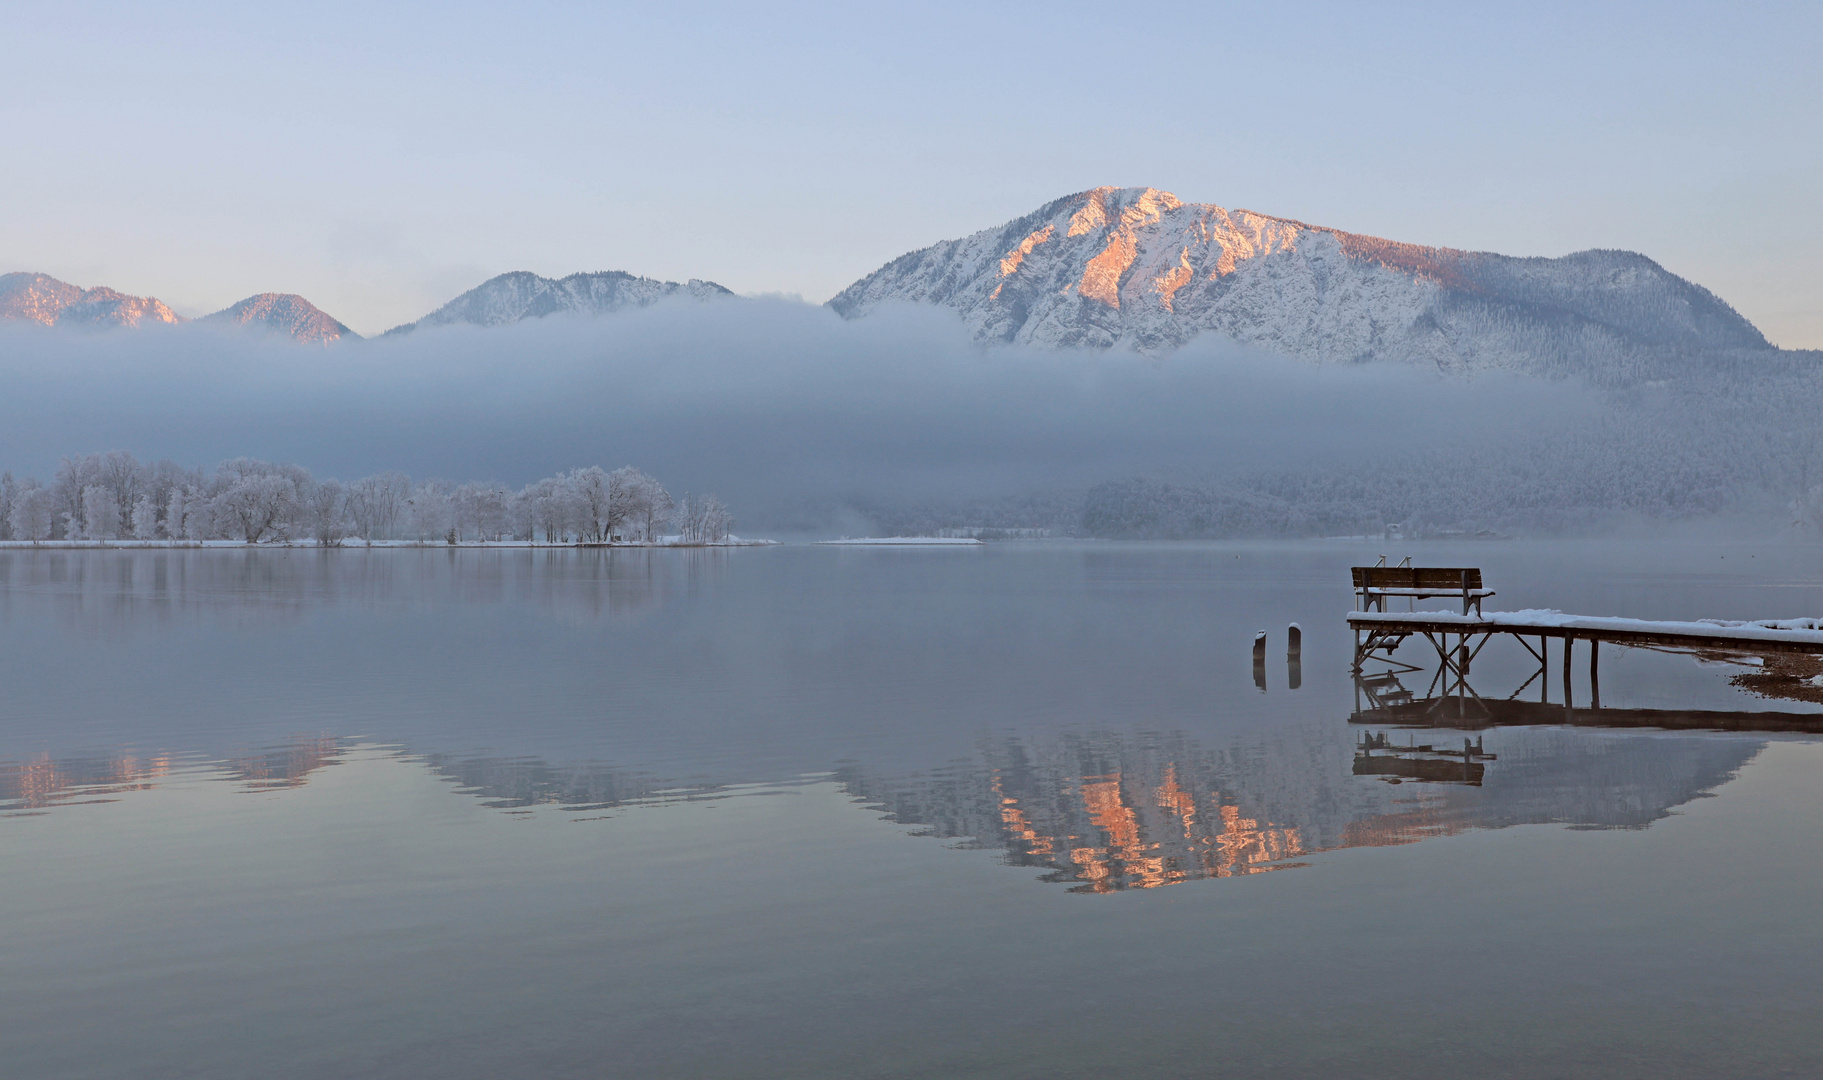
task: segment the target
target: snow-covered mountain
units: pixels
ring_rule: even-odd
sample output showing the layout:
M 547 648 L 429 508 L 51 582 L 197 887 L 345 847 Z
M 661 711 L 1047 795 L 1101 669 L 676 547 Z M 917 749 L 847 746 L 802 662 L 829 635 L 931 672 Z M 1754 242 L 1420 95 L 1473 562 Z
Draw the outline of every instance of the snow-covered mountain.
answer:
M 159 323 L 171 324 L 186 321 L 163 303 L 153 298 L 129 296 L 107 287 L 83 288 L 40 273 L 19 272 L 0 275 L 0 319 L 36 322 L 46 326 L 136 326 Z
M 1005 225 L 900 256 L 828 301 L 844 317 L 857 317 L 891 301 L 937 304 L 957 310 L 979 340 L 1057 347 L 1125 345 L 1149 351 L 1175 347 L 1204 332 L 1316 361 L 1403 360 L 1454 369 L 1497 367 L 1549 373 L 1593 372 L 1619 377 L 1679 357 L 1724 351 L 1773 349 L 1756 328 L 1713 294 L 1636 253 L 1594 249 L 1558 258 L 1521 258 L 1400 243 L 1246 211 L 1185 202 L 1156 189 L 1102 187 L 1060 199 Z
M 594 315 L 648 306 L 663 300 L 677 297 L 701 301 L 734 296 L 731 291 L 713 282 L 694 279 L 682 284 L 641 277 L 618 271 L 572 274 L 559 280 L 521 271 L 497 275 L 419 320 L 387 331 L 388 336 L 424 327 L 454 324 L 493 326 L 565 312 Z
M 325 344 L 344 339 L 359 339 L 360 336 L 301 296 L 295 294 L 263 293 L 246 298 L 227 308 L 203 318 L 202 322 L 222 322 L 251 327 L 286 336 L 303 343 Z

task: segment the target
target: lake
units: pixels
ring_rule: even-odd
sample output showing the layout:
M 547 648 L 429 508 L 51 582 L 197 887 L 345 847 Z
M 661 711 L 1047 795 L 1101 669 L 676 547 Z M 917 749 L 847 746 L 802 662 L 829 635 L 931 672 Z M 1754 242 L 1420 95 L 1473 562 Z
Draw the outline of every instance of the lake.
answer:
M 1483 568 L 1497 607 L 1671 619 L 1823 615 L 1823 549 L 1790 545 L 1614 542 L 1009 544 L 960 549 L 446 550 L 0 550 L 0 1036 L 9 1075 L 48 1077 L 349 1077 L 1810 1076 L 1822 1071 L 1823 738 L 1806 734 L 1556 725 L 1418 730 L 1354 722 L 1348 566 L 1384 555 Z M 1604 707 L 1819 713 L 1819 706 L 1754 697 L 1728 682 L 1741 669 L 1661 652 L 1608 650 L 1601 662 Z M 1507 696 L 1536 668 L 1517 644 L 1495 641 L 1473 668 L 1478 693 Z M 1298 687 L 1286 661 L 1286 625 L 1304 630 Z M 1268 631 L 1262 686 L 1249 649 Z

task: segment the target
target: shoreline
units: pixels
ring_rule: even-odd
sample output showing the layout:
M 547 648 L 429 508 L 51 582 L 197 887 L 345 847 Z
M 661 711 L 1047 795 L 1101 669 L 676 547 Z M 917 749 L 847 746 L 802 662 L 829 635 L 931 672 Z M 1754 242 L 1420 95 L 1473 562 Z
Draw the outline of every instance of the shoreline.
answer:
M 734 538 L 723 542 L 642 541 L 557 543 L 532 541 L 460 541 L 453 544 L 441 541 L 395 540 L 366 542 L 358 541 L 325 544 L 312 540 L 291 540 L 252 542 L 229 540 L 92 540 L 0 541 L 0 551 L 29 550 L 251 550 L 267 549 L 312 550 L 493 549 L 565 549 L 588 548 L 636 549 L 767 547 L 782 545 L 778 540 Z

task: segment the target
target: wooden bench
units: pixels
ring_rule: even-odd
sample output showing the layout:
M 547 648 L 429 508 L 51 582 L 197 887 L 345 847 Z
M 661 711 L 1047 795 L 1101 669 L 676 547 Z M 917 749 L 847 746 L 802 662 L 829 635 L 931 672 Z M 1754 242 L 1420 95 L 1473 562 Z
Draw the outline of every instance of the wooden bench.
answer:
M 1484 589 L 1480 568 L 1358 566 L 1351 568 L 1357 599 L 1357 610 L 1386 610 L 1385 602 L 1390 596 L 1413 600 L 1441 597 L 1460 597 L 1464 616 L 1472 610 L 1479 616 L 1483 598 L 1495 595 L 1494 590 Z

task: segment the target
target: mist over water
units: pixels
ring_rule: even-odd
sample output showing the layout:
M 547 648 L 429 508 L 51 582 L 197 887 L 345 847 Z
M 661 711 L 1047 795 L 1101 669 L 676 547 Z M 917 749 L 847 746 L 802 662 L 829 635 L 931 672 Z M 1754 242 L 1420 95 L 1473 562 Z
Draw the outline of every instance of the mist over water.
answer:
M 83 335 L 0 327 L 0 466 L 48 477 L 61 455 L 112 449 L 199 466 L 242 455 L 291 462 L 342 479 L 398 468 L 419 477 L 520 483 L 580 464 L 637 464 L 677 491 L 715 492 L 731 505 L 744 532 L 829 533 L 987 525 L 1141 538 L 1379 533 L 1383 528 L 1571 532 L 1675 521 L 1757 532 L 1823 520 L 1823 376 L 1810 353 L 1693 359 L 1676 378 L 1607 388 L 1495 371 L 1443 373 L 1391 362 L 1320 366 L 1203 338 L 1167 355 L 980 346 L 944 311 L 899 306 L 850 322 L 823 308 L 776 299 L 672 304 L 595 319 L 552 317 L 492 328 L 453 327 L 324 348 L 198 326 Z

